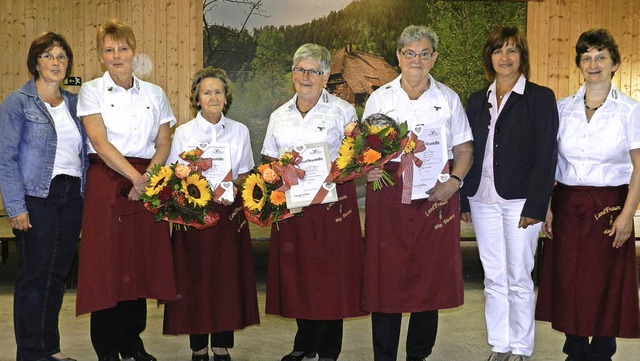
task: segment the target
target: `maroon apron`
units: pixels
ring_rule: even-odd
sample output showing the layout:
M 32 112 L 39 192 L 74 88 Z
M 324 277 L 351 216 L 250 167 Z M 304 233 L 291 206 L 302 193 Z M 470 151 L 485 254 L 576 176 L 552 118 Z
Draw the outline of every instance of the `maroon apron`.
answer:
M 640 307 L 638 297 L 638 287 L 635 242 L 632 237 L 619 249 L 612 248 L 613 237 L 604 234 L 622 210 L 628 191 L 628 185 L 616 187 L 577 187 L 558 184 L 554 189 L 552 202 L 554 238 L 545 241 L 536 312 L 536 319 L 551 322 L 553 328 L 559 331 L 580 336 L 601 336 L 635 338 L 640 338 Z
M 355 188 L 353 181 L 337 186 L 339 201 L 323 205 L 316 205 L 305 208 L 301 216 L 295 216 L 272 225 L 269 256 L 266 303 L 266 313 L 292 318 L 319 320 L 329 320 L 366 315 L 360 309 L 360 289 L 362 273 L 363 244 Z
M 130 181 L 110 168 L 96 155 L 91 155 L 84 201 L 83 224 L 80 247 L 76 313 L 79 315 L 113 307 L 117 302 L 145 298 L 168 300 L 175 299 L 174 267 L 172 257 L 168 222 L 154 222 L 154 215 L 145 209 L 142 201 L 129 201 L 126 196 L 133 185 Z M 126 157 L 128 161 L 141 173 L 145 171 L 149 163 L 148 159 Z
M 215 204 L 214 211 L 221 217 L 217 225 L 204 230 L 198 230 L 194 228 L 174 230 L 172 238 L 177 288 L 177 300 L 165 305 L 163 333 L 175 335 L 180 334 L 208 334 L 217 332 L 237 330 L 259 322 L 255 274 L 253 262 L 250 233 L 239 194 L 232 206 Z
M 365 254 L 362 296 L 362 309 L 369 312 L 397 313 L 426 311 L 457 307 L 463 304 L 464 295 L 460 243 L 459 193 L 455 193 L 448 201 L 436 203 L 425 200 L 415 200 L 408 204 L 401 204 L 403 180 L 395 175 L 398 163 L 390 162 L 384 167 L 394 179 L 395 184 L 373 192 L 370 184 L 367 189 L 365 231 Z

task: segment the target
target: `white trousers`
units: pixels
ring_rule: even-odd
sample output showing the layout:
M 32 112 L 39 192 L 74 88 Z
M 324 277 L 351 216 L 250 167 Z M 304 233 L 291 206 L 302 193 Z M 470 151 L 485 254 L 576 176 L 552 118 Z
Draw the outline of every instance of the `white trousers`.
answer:
M 529 356 L 533 353 L 535 328 L 534 314 L 535 310 L 535 296 L 534 285 L 531 275 L 535 261 L 535 254 L 542 222 L 523 229 L 518 226 L 525 200 L 500 204 L 486 204 L 470 201 L 471 215 L 480 256 L 484 271 L 485 316 L 486 320 L 488 339 L 493 351 L 502 353 L 507 352 Z

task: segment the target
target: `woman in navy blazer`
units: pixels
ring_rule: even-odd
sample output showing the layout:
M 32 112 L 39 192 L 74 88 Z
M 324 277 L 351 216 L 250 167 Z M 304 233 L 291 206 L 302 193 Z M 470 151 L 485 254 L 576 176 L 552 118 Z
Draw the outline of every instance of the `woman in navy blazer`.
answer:
M 468 102 L 467 113 L 474 137 L 474 161 L 462 187 L 461 208 L 463 221 L 468 222 L 472 220 L 485 275 L 485 314 L 489 344 L 493 347 L 489 361 L 518 360 L 529 360 L 533 352 L 535 296 L 533 281 L 531 277 L 538 237 L 552 191 L 557 160 L 557 146 L 558 114 L 553 91 L 528 81 L 529 69 L 527 41 L 523 33 L 515 27 L 503 27 L 492 31 L 483 49 L 483 63 L 487 79 L 492 82 L 489 86 L 471 95 Z

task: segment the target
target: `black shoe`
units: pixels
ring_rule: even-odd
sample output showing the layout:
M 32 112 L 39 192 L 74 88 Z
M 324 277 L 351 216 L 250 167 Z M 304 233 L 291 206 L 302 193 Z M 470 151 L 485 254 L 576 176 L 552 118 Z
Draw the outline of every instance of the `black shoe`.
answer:
M 409 361 L 426 361 L 426 358 L 411 358 L 407 357 L 406 360 Z
M 230 361 L 232 360 L 230 355 L 227 350 L 227 354 L 216 354 L 214 353 L 213 357 L 213 361 Z
M 191 361 L 209 361 L 209 355 L 208 353 L 204 354 L 198 354 L 192 353 Z M 214 359 L 215 361 L 215 358 Z
M 305 358 L 315 358 L 316 356 L 316 352 L 308 352 L 300 354 L 299 353 L 298 355 L 299 351 L 294 351 L 289 354 L 285 356 L 280 360 L 283 361 L 301 361 Z
M 122 358 L 125 359 L 132 359 L 135 361 L 157 361 L 157 359 L 153 356 L 149 354 L 144 350 L 139 350 L 132 353 L 134 354 L 128 355 L 122 354 Z
M 53 356 L 49 356 L 46 360 L 51 361 L 76 361 L 78 360 L 69 357 L 63 358 L 57 358 Z
M 99 356 L 98 360 L 101 361 L 121 361 L 118 355 L 117 354 L 115 355 L 105 355 Z

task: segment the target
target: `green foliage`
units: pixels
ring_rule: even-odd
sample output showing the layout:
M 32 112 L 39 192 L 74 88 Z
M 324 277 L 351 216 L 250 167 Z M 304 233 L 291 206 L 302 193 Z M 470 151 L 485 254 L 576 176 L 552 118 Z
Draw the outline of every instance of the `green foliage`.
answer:
M 481 53 L 489 32 L 499 26 L 517 26 L 526 33 L 526 5 L 522 3 L 499 1 L 454 1 L 436 0 L 429 3 L 430 11 L 426 13 L 426 22 L 438 35 L 440 43 L 438 50 L 439 54 L 436 65 L 431 72 L 434 77 L 457 92 L 465 104 L 470 94 L 482 88 L 487 84 L 482 66 Z

